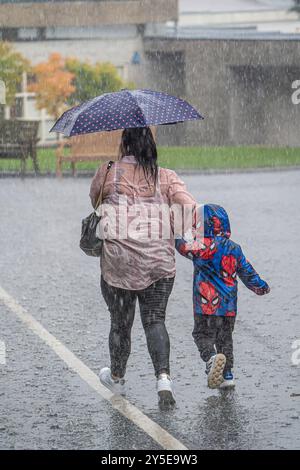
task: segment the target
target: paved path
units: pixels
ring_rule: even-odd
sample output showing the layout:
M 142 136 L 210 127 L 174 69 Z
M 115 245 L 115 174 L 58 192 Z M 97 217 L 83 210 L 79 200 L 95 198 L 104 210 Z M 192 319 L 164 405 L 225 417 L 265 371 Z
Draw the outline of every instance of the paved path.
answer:
M 172 371 L 176 386 L 178 407 L 173 411 L 161 412 L 157 405 L 154 379 L 138 312 L 133 331 L 133 347 L 128 369 L 128 406 L 115 400 L 96 384 L 95 375 L 108 361 L 107 339 L 109 326 L 108 313 L 99 291 L 98 260 L 86 257 L 78 248 L 80 219 L 90 211 L 88 196 L 89 179 L 65 179 L 61 181 L 50 179 L 3 179 L 0 183 L 0 224 L 1 254 L 0 289 L 0 448 L 81 449 L 154 449 L 184 446 L 191 449 L 214 448 L 300 448 L 300 366 L 291 365 L 292 343 L 300 338 L 299 301 L 299 235 L 300 231 L 299 204 L 300 172 L 273 172 L 260 174 L 204 175 L 187 175 L 185 179 L 189 189 L 202 202 L 216 202 L 224 205 L 231 216 L 233 239 L 242 245 L 246 254 L 272 287 L 272 294 L 260 299 L 241 285 L 238 318 L 235 335 L 236 368 L 237 387 L 233 393 L 225 394 L 207 389 L 203 369 L 191 337 L 192 324 L 191 293 L 192 266 L 189 261 L 177 256 L 178 274 L 168 310 L 168 324 L 172 345 Z

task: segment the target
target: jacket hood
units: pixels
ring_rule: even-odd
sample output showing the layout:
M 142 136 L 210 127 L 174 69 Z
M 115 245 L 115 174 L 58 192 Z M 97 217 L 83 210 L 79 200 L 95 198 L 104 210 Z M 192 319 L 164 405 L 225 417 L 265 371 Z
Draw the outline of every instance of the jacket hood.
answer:
M 213 204 L 206 204 L 198 209 L 202 210 L 202 215 L 201 219 L 204 220 L 204 237 L 214 237 L 220 235 L 230 239 L 231 234 L 230 221 L 227 213 L 225 209 L 219 205 Z

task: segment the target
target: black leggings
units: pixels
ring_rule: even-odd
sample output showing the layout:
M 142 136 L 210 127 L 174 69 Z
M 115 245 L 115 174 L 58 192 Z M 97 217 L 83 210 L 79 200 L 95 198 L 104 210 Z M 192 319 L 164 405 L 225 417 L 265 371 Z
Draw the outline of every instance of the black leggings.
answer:
M 155 282 L 145 289 L 135 291 L 118 288 L 110 285 L 101 277 L 101 288 L 102 294 L 110 312 L 111 320 L 111 327 L 109 337 L 109 346 L 111 362 L 111 373 L 115 376 L 121 378 L 125 375 L 126 367 L 131 349 L 131 331 L 134 319 L 136 302 L 138 297 L 142 322 L 146 337 L 148 349 L 152 360 L 156 376 L 163 372 L 170 373 L 169 362 L 170 347 L 169 336 L 165 324 L 165 319 L 167 303 L 174 284 L 174 277 L 161 279 Z

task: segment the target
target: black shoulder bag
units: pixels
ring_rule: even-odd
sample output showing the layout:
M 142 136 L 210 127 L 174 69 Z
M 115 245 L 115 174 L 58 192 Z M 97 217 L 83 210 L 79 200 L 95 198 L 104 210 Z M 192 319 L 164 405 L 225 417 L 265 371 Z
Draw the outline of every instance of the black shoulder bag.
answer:
M 80 244 L 80 248 L 89 256 L 100 257 L 101 255 L 103 244 L 103 240 L 97 237 L 96 230 L 101 218 L 96 212 L 100 205 L 102 204 L 104 187 L 108 173 L 114 161 L 110 161 L 107 166 L 107 168 L 103 183 L 101 187 L 100 193 L 94 210 L 89 216 L 82 220 L 82 226 Z

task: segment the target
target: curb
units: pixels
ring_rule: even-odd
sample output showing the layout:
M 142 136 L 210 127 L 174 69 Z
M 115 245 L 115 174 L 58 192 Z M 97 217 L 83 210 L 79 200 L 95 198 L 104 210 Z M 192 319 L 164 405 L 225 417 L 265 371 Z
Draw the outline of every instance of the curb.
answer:
M 273 167 L 249 168 L 239 168 L 217 169 L 173 169 L 177 174 L 182 175 L 191 175 L 195 174 L 202 175 L 219 175 L 247 173 L 258 173 L 277 172 L 300 171 L 300 165 L 296 166 Z M 0 170 L 0 178 L 18 178 L 22 179 L 27 178 L 56 178 L 55 172 L 41 173 L 37 175 L 33 172 L 28 172 L 22 175 L 18 172 L 14 171 L 7 171 L 1 172 Z M 88 177 L 90 178 L 94 176 L 96 170 L 92 171 L 88 170 L 82 170 L 77 172 L 76 176 L 72 176 L 70 172 L 63 173 L 63 178 L 72 178 L 72 179 Z
M 177 174 L 184 175 L 200 174 L 205 175 L 226 175 L 231 174 L 250 173 L 286 172 L 291 171 L 300 171 L 300 165 L 296 166 L 287 166 L 269 167 L 247 168 L 239 168 L 217 169 L 197 169 L 193 170 L 187 169 L 181 169 L 175 170 Z

